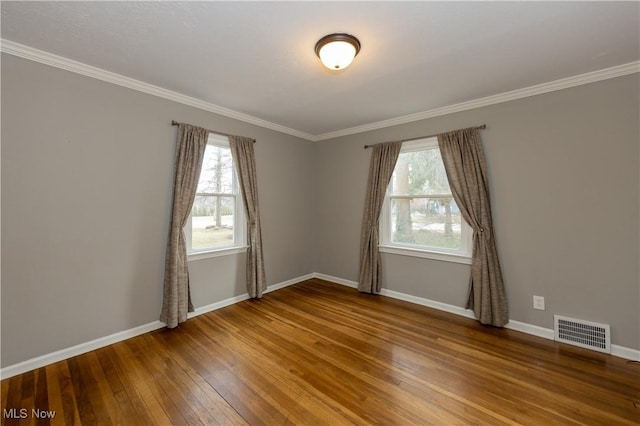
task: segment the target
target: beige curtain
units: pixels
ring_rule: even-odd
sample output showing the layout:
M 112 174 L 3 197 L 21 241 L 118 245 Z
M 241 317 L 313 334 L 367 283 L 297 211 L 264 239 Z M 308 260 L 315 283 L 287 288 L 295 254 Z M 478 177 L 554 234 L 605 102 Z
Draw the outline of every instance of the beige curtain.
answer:
M 184 124 L 179 124 L 177 135 L 176 157 L 173 199 L 173 206 L 166 252 L 163 300 L 160 321 L 165 322 L 168 328 L 173 328 L 187 319 L 188 312 L 193 312 L 193 307 L 190 295 L 185 238 L 183 230 L 193 205 L 209 132 L 205 129 Z
M 377 294 L 381 289 L 381 263 L 378 246 L 379 242 L 379 219 L 387 188 L 391 178 L 403 142 L 389 142 L 374 145 L 371 157 L 362 226 L 360 252 L 360 264 L 358 290 L 362 292 Z
M 250 298 L 261 298 L 266 287 L 266 283 L 261 232 L 258 197 L 258 191 L 253 139 L 231 135 L 229 138 L 232 155 L 236 167 L 247 215 L 247 221 L 248 225 L 247 234 L 248 246 L 246 263 L 247 269 L 247 290 Z
M 491 210 L 487 168 L 479 132 L 477 128 L 469 128 L 438 135 L 438 141 L 452 193 L 465 221 L 473 228 L 473 251 L 469 294 L 467 308 L 473 309 L 476 317 L 481 323 L 497 326 L 503 326 L 509 321 L 507 302 L 494 234 Z

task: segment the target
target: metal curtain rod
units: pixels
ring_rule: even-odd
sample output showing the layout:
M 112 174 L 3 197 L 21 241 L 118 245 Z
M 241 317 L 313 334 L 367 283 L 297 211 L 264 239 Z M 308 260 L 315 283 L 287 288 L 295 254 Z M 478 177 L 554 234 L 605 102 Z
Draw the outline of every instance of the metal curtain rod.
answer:
M 238 136 L 225 133 L 212 130 L 209 130 L 209 132 L 229 137 L 230 136 Z M 171 123 L 172 126 L 177 126 L 182 123 L 180 123 L 174 120 L 172 120 Z M 249 138 L 252 139 L 254 143 L 256 142 L 255 138 Z
M 401 141 L 403 142 L 407 142 L 416 140 L 429 138 L 438 136 L 438 134 L 434 134 L 434 135 L 423 136 L 406 140 Z M 486 128 L 486 124 L 481 124 L 483 125 L 476 126 L 475 129 L 484 129 Z M 376 144 L 372 145 L 364 145 L 364 149 L 366 149 L 370 147 L 372 147 Z M 446 133 L 448 132 L 444 132 L 442 133 Z

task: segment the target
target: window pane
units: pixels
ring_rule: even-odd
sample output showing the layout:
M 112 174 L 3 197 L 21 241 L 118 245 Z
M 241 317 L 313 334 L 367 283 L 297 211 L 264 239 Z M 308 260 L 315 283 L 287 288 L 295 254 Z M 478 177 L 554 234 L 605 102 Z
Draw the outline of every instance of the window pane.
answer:
M 461 216 L 458 208 L 453 198 L 435 198 L 417 197 L 409 199 L 392 198 L 390 201 L 392 234 L 391 241 L 397 243 L 453 250 L 460 250 L 462 245 Z
M 230 148 L 208 144 L 206 147 L 199 181 L 197 189 L 197 193 L 222 193 L 229 194 L 233 193 L 233 163 Z
M 234 234 L 233 230 L 234 222 L 234 211 L 235 197 L 223 196 L 196 196 L 192 212 L 192 249 L 197 250 L 230 245 L 234 244 Z
M 402 152 L 398 158 L 390 185 L 390 195 L 412 195 L 449 194 L 451 193 L 441 156 L 438 147 L 418 151 Z

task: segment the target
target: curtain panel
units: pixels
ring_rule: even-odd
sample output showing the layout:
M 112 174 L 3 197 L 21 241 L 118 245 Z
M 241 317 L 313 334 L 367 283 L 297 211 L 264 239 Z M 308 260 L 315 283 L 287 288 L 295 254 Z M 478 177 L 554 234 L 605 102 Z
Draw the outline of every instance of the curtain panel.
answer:
M 495 241 L 491 209 L 487 167 L 482 146 L 482 142 L 477 127 L 440 134 L 437 138 L 447 176 L 454 199 L 459 208 L 464 219 L 473 229 L 473 250 L 469 294 L 466 308 L 472 309 L 477 319 L 482 323 L 502 327 L 509 321 L 508 310 L 502 274 Z
M 205 150 L 208 140 L 209 130 L 185 124 L 179 124 L 177 133 L 176 158 L 174 174 L 173 205 L 166 251 L 163 299 L 160 321 L 164 322 L 169 328 L 174 328 L 180 323 L 186 321 L 188 312 L 194 312 L 190 294 L 186 247 L 186 243 L 183 229 L 189 216 L 195 197 Z
M 266 289 L 266 282 L 259 210 L 257 177 L 254 150 L 254 140 L 249 138 L 237 136 L 230 136 L 229 140 L 232 154 L 240 184 L 241 189 L 247 215 L 247 239 L 248 245 L 246 263 L 247 292 L 251 298 L 261 298 L 263 293 Z
M 379 219 L 387 188 L 390 181 L 402 146 L 402 142 L 389 142 L 371 146 L 373 150 L 371 156 L 365 203 L 361 235 L 358 291 L 375 294 L 381 291 L 381 263 L 378 245 L 379 241 Z

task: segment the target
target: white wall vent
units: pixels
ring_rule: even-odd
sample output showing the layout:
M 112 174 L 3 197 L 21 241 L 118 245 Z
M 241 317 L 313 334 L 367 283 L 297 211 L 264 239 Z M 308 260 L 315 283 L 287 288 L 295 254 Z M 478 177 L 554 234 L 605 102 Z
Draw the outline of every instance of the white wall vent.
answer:
M 555 315 L 554 316 L 554 328 L 555 340 L 561 342 L 605 353 L 611 353 L 610 334 L 610 326 L 607 324 L 603 324 Z

